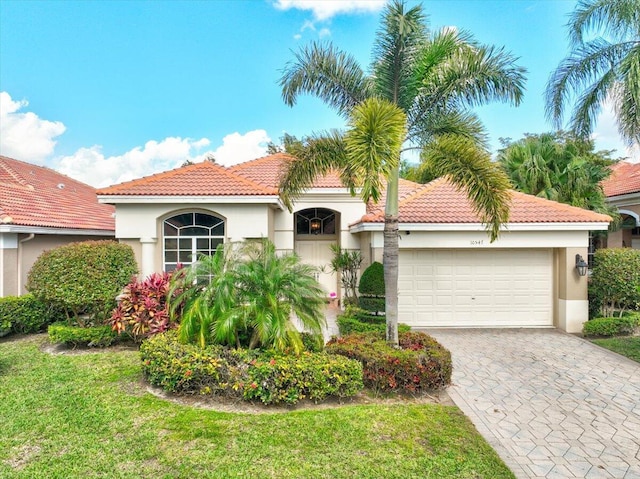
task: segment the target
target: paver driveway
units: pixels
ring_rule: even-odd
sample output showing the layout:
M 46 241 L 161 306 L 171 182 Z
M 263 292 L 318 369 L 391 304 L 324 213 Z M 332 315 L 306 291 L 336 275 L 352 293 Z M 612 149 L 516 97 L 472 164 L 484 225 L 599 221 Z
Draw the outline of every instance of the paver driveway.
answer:
M 465 330 L 431 330 L 427 331 L 451 351 L 454 365 L 453 386 L 448 390 L 452 399 L 474 423 L 478 430 L 496 450 L 518 478 L 595 478 L 640 479 L 640 364 L 600 348 L 580 338 L 554 330 Z

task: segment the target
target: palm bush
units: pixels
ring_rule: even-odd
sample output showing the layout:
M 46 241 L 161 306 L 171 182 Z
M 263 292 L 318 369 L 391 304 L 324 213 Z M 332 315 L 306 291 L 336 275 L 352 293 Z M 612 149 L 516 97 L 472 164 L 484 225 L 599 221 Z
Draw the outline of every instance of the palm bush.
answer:
M 178 336 L 182 342 L 194 342 L 203 347 L 211 343 L 253 348 L 259 347 L 270 348 L 280 351 L 290 348 L 296 351 L 302 351 L 304 347 L 299 333 L 291 320 L 294 313 L 305 330 L 318 335 L 324 323 L 324 293 L 314 276 L 315 268 L 302 263 L 295 253 L 278 255 L 272 242 L 265 239 L 260 242 L 247 243 L 239 247 L 232 245 L 221 246 L 212 257 L 201 257 L 197 263 L 178 275 L 173 287 L 183 291 L 172 300 L 171 311 L 182 306 L 183 312 Z

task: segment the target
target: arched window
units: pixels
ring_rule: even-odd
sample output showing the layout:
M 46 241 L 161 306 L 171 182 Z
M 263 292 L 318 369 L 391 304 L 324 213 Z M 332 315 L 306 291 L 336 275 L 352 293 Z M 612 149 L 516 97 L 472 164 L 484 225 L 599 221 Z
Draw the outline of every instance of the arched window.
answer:
M 213 255 L 218 245 L 224 242 L 225 232 L 225 220 L 212 214 L 191 212 L 175 215 L 163 221 L 163 254 L 164 270 L 168 272 L 174 270 L 178 263 L 186 265 L 193 263 L 200 254 Z
M 310 208 L 295 213 L 295 221 L 296 235 L 301 236 L 311 236 L 315 235 L 336 236 L 336 213 L 331 210 L 323 208 Z

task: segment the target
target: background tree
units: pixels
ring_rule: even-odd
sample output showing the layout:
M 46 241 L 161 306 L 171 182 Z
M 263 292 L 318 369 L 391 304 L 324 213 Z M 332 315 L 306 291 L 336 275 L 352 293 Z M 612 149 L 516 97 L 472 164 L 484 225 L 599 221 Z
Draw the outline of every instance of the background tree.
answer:
M 478 44 L 468 33 L 446 28 L 433 34 L 428 28 L 421 4 L 406 10 L 404 2 L 394 1 L 385 8 L 373 48 L 373 60 L 369 74 L 365 74 L 354 58 L 329 44 L 313 44 L 295 53 L 295 60 L 287 64 L 280 81 L 285 102 L 292 107 L 301 93 L 316 95 L 348 120 L 347 132 L 334 131 L 308 138 L 280 184 L 283 200 L 291 210 L 293 200 L 312 184 L 315 177 L 334 169 L 340 172 L 343 182 L 366 201 L 378 201 L 386 187 L 386 195 L 383 257 L 386 291 L 387 341 L 397 345 L 398 209 L 398 183 L 401 152 L 408 149 L 420 149 L 424 161 L 440 176 L 445 175 L 458 187 L 467 193 L 483 222 L 487 224 L 492 240 L 496 238 L 501 224 L 508 219 L 508 178 L 490 162 L 483 126 L 469 108 L 494 100 L 506 101 L 516 105 L 521 101 L 525 70 L 515 66 L 515 58 L 502 50 Z
M 610 152 L 606 151 L 595 152 L 593 141 L 580 139 L 570 134 L 559 132 L 540 134 L 528 134 L 523 139 L 509 143 L 498 153 L 498 160 L 505 170 L 517 190 L 537 196 L 610 215 L 617 219 L 616 209 L 607 205 L 601 183 L 611 172 L 609 166 L 614 162 L 610 157 Z
M 569 123 L 571 130 L 578 136 L 587 137 L 591 132 L 604 103 L 610 101 L 613 105 L 621 136 L 629 143 L 640 143 L 640 0 L 580 0 L 568 23 L 572 50 L 551 76 L 546 91 L 547 115 L 560 129 L 566 105 L 576 100 Z M 588 38 L 588 34 L 595 34 L 596 38 Z

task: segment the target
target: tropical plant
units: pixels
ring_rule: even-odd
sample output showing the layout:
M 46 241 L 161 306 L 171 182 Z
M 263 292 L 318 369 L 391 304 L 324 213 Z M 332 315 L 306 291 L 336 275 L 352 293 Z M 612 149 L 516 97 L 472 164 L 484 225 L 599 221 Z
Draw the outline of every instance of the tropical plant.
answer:
M 508 218 L 509 184 L 505 175 L 491 163 L 486 147 L 484 130 L 479 120 L 468 108 L 494 99 L 519 104 L 523 93 L 524 69 L 514 66 L 515 58 L 502 50 L 477 44 L 468 33 L 446 28 L 434 33 L 429 31 L 421 5 L 406 9 L 404 2 L 394 1 L 386 7 L 373 49 L 373 60 L 370 73 L 366 75 L 353 57 L 328 44 L 313 44 L 296 52 L 294 61 L 286 65 L 280 81 L 284 102 L 293 107 L 299 95 L 307 93 L 317 96 L 348 120 L 346 132 L 335 131 L 306 138 L 304 146 L 281 179 L 280 190 L 284 202 L 291 210 L 293 200 L 312 184 L 314 178 L 333 170 L 339 171 L 343 181 L 353 194 L 358 193 L 366 201 L 379 202 L 386 187 L 383 261 L 385 265 L 387 340 L 397 346 L 398 204 L 398 183 L 401 152 L 410 148 L 422 151 L 424 162 L 432 166 L 438 176 L 446 176 L 459 188 L 466 192 L 493 239 L 497 237 L 500 227 Z
M 571 130 L 581 137 L 587 137 L 591 132 L 603 105 L 608 101 L 613 104 L 621 136 L 629 143 L 640 143 L 640 2 L 636 0 L 580 0 L 568 23 L 572 50 L 551 75 L 546 92 L 547 116 L 553 120 L 556 126 L 560 128 L 567 104 L 576 99 L 569 123 Z
M 167 297 L 169 292 L 171 273 L 153 273 L 143 280 L 133 278 L 120 295 L 118 305 L 112 313 L 109 323 L 114 331 L 120 334 L 126 332 L 137 342 L 154 335 L 176 327 L 177 323 L 171 320 L 168 309 Z
M 362 256 L 359 250 L 354 250 L 350 251 L 342 248 L 336 244 L 332 244 L 331 249 L 334 255 L 330 263 L 330 268 L 332 272 L 339 272 L 341 276 L 341 282 L 345 295 L 345 304 L 353 304 L 357 303 L 357 295 L 358 273 L 363 260 Z
M 580 139 L 570 134 L 558 132 L 537 135 L 529 134 L 519 141 L 509 143 L 499 152 L 498 159 L 510 178 L 515 188 L 520 191 L 537 196 L 610 215 L 615 218 L 619 216 L 614 208 L 608 205 L 600 183 L 611 174 L 610 165 L 614 163 L 607 151 L 595 152 L 593 141 Z
M 325 294 L 315 279 L 315 267 L 302 263 L 295 253 L 277 254 L 273 243 L 265 239 L 259 242 L 248 242 L 238 248 L 233 245 L 220 246 L 212 257 L 203 256 L 193 265 L 184 269 L 185 273 L 177 274 L 173 289 L 183 289 L 171 302 L 171 312 L 177 307 L 183 308 L 179 337 L 184 342 L 195 342 L 202 347 L 212 343 L 240 346 L 272 348 L 281 351 L 291 347 L 298 352 L 304 349 L 301 337 L 291 320 L 292 312 L 304 329 L 318 335 L 324 323 L 323 307 Z

